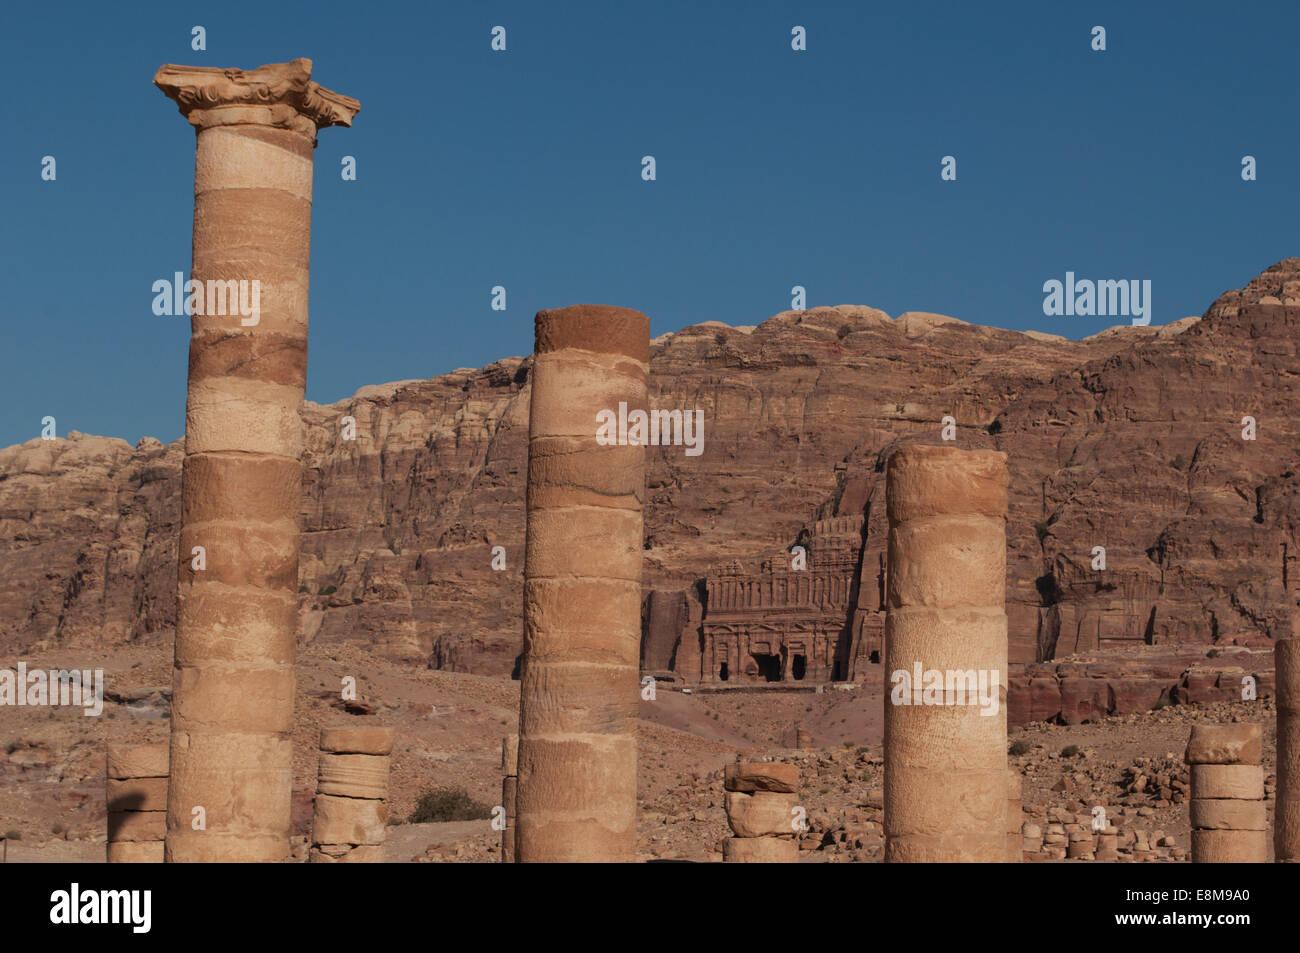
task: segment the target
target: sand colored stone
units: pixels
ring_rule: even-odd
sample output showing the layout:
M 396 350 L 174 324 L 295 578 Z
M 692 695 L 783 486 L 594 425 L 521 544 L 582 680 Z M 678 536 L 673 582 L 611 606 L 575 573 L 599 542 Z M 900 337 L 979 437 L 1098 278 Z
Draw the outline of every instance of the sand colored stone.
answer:
M 164 841 L 160 839 L 151 841 L 137 842 L 120 841 L 107 843 L 107 863 L 164 863 Z
M 1193 764 L 1191 768 L 1191 797 L 1196 798 L 1258 800 L 1264 797 L 1264 773 L 1261 765 L 1203 765 Z
M 1204 724 L 1193 726 L 1184 758 L 1190 766 L 1190 784 L 1191 858 L 1193 863 L 1262 863 L 1267 861 L 1268 840 L 1263 768 L 1260 764 L 1263 745 L 1263 730 L 1260 724 L 1237 723 L 1233 724 Z
M 1262 830 L 1203 830 L 1193 829 L 1191 833 L 1192 863 L 1265 863 L 1267 859 L 1268 833 Z
M 1007 790 L 1006 863 L 1018 863 L 1022 862 L 1023 844 L 1022 828 L 1023 824 L 1023 777 L 1018 769 L 1007 768 Z
M 1276 776 L 1277 780 L 1274 819 L 1274 855 L 1277 862 L 1300 862 L 1300 639 L 1292 638 L 1277 642 L 1274 650 L 1277 702 Z
M 623 308 L 581 305 L 537 314 L 530 414 L 524 597 L 524 648 L 521 672 L 515 854 L 517 862 L 613 862 L 634 860 L 636 829 L 636 723 L 638 715 L 645 447 L 597 444 L 598 413 L 646 409 L 650 325 L 644 314 Z
M 311 82 L 311 60 L 299 59 L 250 71 L 166 65 L 154 81 L 196 129 L 193 282 L 236 282 L 229 291 L 235 297 L 243 281 L 245 304 L 252 304 L 252 281 L 259 283 L 259 315 L 243 315 L 228 301 L 222 314 L 205 295 L 205 313 L 192 314 L 182 498 L 166 859 L 170 861 L 279 861 L 287 859 L 290 797 L 302 446 L 300 417 L 306 369 L 313 149 L 318 128 L 350 124 L 360 104 Z M 206 551 L 206 569 L 193 570 L 190 555 L 200 545 Z M 198 806 L 205 810 L 205 826 L 196 831 L 191 821 Z
M 317 789 L 319 793 L 380 800 L 387 799 L 389 765 L 387 756 L 322 753 L 319 762 Z
M 1189 812 L 1192 829 L 1221 830 L 1241 830 L 1264 831 L 1268 829 L 1266 804 L 1264 800 L 1214 799 L 1195 798 L 1190 801 Z
M 124 779 L 107 779 L 107 800 L 110 811 L 166 811 L 168 779 L 164 777 L 154 778 Z
M 385 855 L 383 846 L 357 845 L 332 845 L 328 847 L 314 846 L 309 850 L 308 863 L 385 863 Z
M 797 793 L 799 774 L 797 765 L 777 762 L 735 762 L 724 765 L 724 785 L 726 791 L 751 793 L 761 791 L 780 793 Z
M 893 453 L 888 465 L 886 491 L 889 526 L 885 650 L 885 860 L 891 862 L 999 862 L 1008 858 L 1009 798 L 1006 752 L 1007 623 L 1004 608 L 1006 555 L 1007 472 L 1004 454 L 988 451 L 964 451 L 946 447 L 906 446 Z M 958 673 L 929 696 L 920 693 L 927 672 Z M 982 706 L 962 689 L 977 687 L 982 672 L 991 705 Z M 912 679 L 919 663 L 924 680 L 915 693 L 894 674 L 904 672 Z
M 793 838 L 760 837 L 752 838 L 730 837 L 723 841 L 723 860 L 727 863 L 797 863 L 799 856 L 799 846 Z
M 392 728 L 369 726 L 356 729 L 322 728 L 320 735 L 320 750 L 309 863 L 383 863 L 384 843 L 388 816 L 387 800 L 390 759 L 395 734 Z M 359 753 L 358 747 L 384 753 Z
M 1185 761 L 1189 764 L 1260 764 L 1263 748 L 1262 732 L 1259 725 L 1240 723 L 1204 724 L 1193 726 L 1185 754 Z
M 138 842 L 164 840 L 166 833 L 166 811 L 139 811 L 113 812 L 108 813 L 109 842 L 127 841 Z
M 162 863 L 164 858 L 168 795 L 168 750 L 166 745 L 109 746 L 106 760 L 107 859 L 109 863 Z
M 168 745 L 139 745 L 110 747 L 107 754 L 107 776 L 112 779 L 164 778 L 168 776 Z
M 321 729 L 320 751 L 338 754 L 390 755 L 393 747 L 395 736 L 394 729 L 387 727 L 327 727 Z
M 761 791 L 752 793 L 728 791 L 725 795 L 725 805 L 729 826 L 737 837 L 793 836 L 795 832 L 793 811 L 799 801 L 796 794 L 778 793 Z

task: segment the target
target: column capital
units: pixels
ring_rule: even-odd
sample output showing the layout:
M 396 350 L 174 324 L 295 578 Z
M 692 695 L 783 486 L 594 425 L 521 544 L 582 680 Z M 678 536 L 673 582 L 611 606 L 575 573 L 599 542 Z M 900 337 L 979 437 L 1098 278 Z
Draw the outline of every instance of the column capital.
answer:
M 162 66 L 155 75 L 154 84 L 176 103 L 188 121 L 199 129 L 223 125 L 256 124 L 292 130 L 314 141 L 317 129 L 335 125 L 349 126 L 360 109 L 359 101 L 328 90 L 311 80 L 312 60 L 298 57 L 287 63 L 268 64 L 252 70 L 184 66 L 169 64 Z

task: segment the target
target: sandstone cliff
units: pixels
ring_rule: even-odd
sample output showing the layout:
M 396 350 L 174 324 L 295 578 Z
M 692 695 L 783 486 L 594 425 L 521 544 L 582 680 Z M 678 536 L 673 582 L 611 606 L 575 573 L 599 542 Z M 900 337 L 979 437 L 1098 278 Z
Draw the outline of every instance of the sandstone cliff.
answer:
M 687 457 L 681 447 L 651 447 L 646 532 L 647 588 L 684 589 L 721 562 L 777 557 L 815 517 L 862 514 L 887 452 L 901 441 L 938 442 L 941 416 L 957 418 L 960 446 L 1007 450 L 1012 474 L 1008 595 L 1013 659 L 1025 661 L 1142 642 L 1261 643 L 1279 634 L 1295 599 L 1297 414 L 1300 409 L 1300 260 L 1290 258 L 1216 301 L 1202 318 L 1157 328 L 1117 328 L 1081 341 L 976 326 L 916 311 L 893 319 L 870 307 L 844 306 L 778 314 L 752 329 L 707 322 L 655 340 L 652 350 L 653 406 L 704 410 L 705 452 Z M 395 656 L 484 673 L 509 673 L 519 646 L 529 361 L 510 357 L 485 368 L 366 388 L 336 405 L 305 404 L 301 639 L 305 641 L 364 640 Z M 174 609 L 181 451 L 147 438 L 137 445 L 75 433 L 0 450 L 0 650 L 11 652 L 169 638 Z M 1257 420 L 1258 440 L 1240 439 L 1245 415 Z M 1106 572 L 1092 571 L 1093 547 L 1106 547 Z M 506 569 L 492 568 L 492 547 L 505 547 Z M 355 440 L 344 439 L 345 416 L 355 419 Z

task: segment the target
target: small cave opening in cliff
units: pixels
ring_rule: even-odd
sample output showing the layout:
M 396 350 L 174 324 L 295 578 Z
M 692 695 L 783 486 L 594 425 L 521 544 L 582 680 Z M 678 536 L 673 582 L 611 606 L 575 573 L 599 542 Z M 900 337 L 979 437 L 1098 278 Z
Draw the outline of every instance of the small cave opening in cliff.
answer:
M 800 654 L 795 654 L 792 659 L 791 666 L 791 675 L 794 680 L 803 680 L 806 673 L 806 659 L 804 655 Z
M 770 654 L 752 653 L 751 657 L 757 665 L 759 677 L 768 682 L 777 682 L 781 680 L 781 661 L 778 655 Z

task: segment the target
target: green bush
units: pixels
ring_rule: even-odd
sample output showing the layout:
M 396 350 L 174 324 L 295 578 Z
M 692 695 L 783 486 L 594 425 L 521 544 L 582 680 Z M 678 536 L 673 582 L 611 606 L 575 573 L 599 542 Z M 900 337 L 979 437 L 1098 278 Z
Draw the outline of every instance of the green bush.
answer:
M 5 831 L 4 837 L 5 839 L 18 841 L 22 839 L 22 835 L 20 831 L 14 830 Z
M 1070 745 L 1063 748 L 1060 753 L 1062 758 L 1071 758 L 1077 756 L 1079 753 L 1079 749 L 1077 745 Z
M 425 792 L 420 798 L 414 811 L 409 818 L 409 823 L 423 823 L 489 819 L 491 815 L 491 808 L 475 800 L 463 789 L 439 789 Z
M 1013 756 L 1021 756 L 1029 753 L 1032 748 L 1031 744 L 1027 741 L 1023 739 L 1019 739 L 1011 743 L 1009 750 L 1009 754 Z

